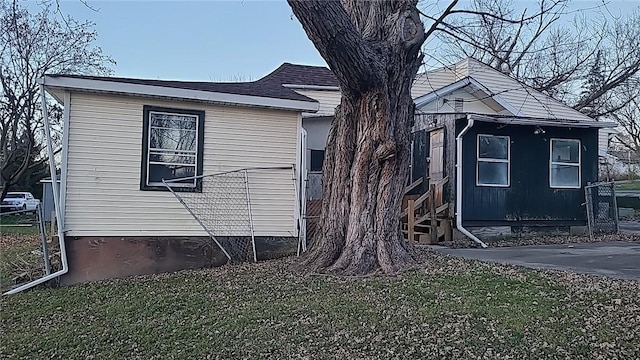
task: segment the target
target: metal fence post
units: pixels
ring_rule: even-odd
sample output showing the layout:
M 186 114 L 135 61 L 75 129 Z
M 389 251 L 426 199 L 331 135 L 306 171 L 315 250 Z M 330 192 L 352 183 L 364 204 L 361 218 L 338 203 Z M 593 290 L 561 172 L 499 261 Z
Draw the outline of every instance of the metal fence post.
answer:
M 247 206 L 249 221 L 250 233 L 253 251 L 253 256 L 254 262 L 257 262 L 257 258 L 255 240 L 255 236 L 253 220 L 251 203 L 250 196 L 249 182 L 248 177 L 248 172 L 246 168 L 244 171 L 245 183 Z
M 49 254 L 47 243 L 46 228 L 44 220 L 44 210 L 39 203 L 36 207 L 36 211 L 38 218 L 38 223 L 41 239 L 42 246 L 42 250 L 44 261 L 45 274 L 48 275 L 51 273 L 51 269 L 50 265 Z

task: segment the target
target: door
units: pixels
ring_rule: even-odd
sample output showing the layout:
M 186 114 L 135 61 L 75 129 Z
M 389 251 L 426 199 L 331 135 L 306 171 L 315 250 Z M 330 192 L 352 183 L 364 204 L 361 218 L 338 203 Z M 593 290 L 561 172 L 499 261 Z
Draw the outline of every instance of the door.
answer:
M 445 129 L 443 128 L 429 132 L 430 144 L 429 180 L 429 184 L 435 184 L 444 178 L 444 134 Z M 442 187 L 436 187 L 436 192 L 433 197 L 437 206 L 443 205 L 443 200 Z

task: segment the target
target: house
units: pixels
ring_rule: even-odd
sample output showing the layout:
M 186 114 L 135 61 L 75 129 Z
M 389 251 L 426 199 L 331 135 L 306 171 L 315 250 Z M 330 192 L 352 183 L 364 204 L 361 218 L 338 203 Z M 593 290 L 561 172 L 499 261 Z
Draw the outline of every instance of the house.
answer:
M 325 146 L 336 106 L 340 104 L 340 91 L 338 82 L 331 70 L 325 67 L 301 65 L 288 63 L 284 63 L 275 70 L 258 81 L 281 85 L 300 94 L 318 101 L 319 107 L 316 112 L 302 112 L 302 124 L 306 133 L 305 140 L 305 150 L 304 161 L 307 172 L 306 198 L 310 200 L 320 199 L 322 194 L 321 183 Z
M 251 237 L 255 237 L 255 251 L 263 258 L 296 248 L 300 225 L 299 178 L 301 156 L 302 114 L 317 112 L 319 102 L 272 81 L 233 83 L 187 82 L 87 76 L 47 75 L 42 80 L 43 89 L 64 106 L 64 127 L 58 207 L 60 231 L 67 269 L 61 278 L 62 283 L 70 283 L 139 274 L 218 265 L 227 261 L 220 248 L 213 243 L 209 233 L 173 194 L 206 194 L 200 175 L 225 173 L 239 169 L 263 169 L 251 172 L 245 186 L 251 214 Z M 171 192 L 162 182 L 176 178 L 187 179 L 170 183 Z M 230 230 L 225 235 L 232 238 L 247 236 Z
M 60 276 L 63 283 L 68 283 L 223 264 L 230 257 L 201 218 L 183 199 L 210 191 L 204 181 L 208 174 L 226 174 L 242 169 L 257 169 L 244 177 L 245 203 L 240 205 L 249 211 L 250 234 L 228 230 L 223 237 L 228 241 L 251 238 L 258 258 L 272 257 L 295 248 L 303 236 L 305 199 L 321 198 L 321 171 L 327 134 L 341 95 L 338 84 L 328 68 L 284 64 L 260 80 L 240 83 L 187 82 L 87 76 L 49 75 L 42 78 L 42 94 L 48 93 L 64 106 L 59 188 L 57 176 L 52 181 L 57 217 L 63 269 L 19 288 L 14 292 Z M 466 59 L 456 64 L 418 75 L 412 90 L 417 112 L 413 128 L 411 176 L 407 181 L 409 201 L 428 203 L 437 216 L 423 213 L 413 224 L 407 207 L 404 213 L 409 238 L 430 218 L 432 235 L 436 219 L 446 234 L 454 221 L 459 232 L 482 244 L 475 234 L 520 231 L 531 227 L 566 228 L 585 225 L 584 185 L 598 180 L 598 131 L 614 124 L 598 122 L 558 102 L 477 61 Z M 51 146 L 50 126 L 45 126 L 51 159 L 55 158 Z M 51 163 L 51 173 L 55 173 L 57 164 Z
M 432 183 L 442 186 L 438 196 L 438 220 L 455 221 L 458 230 L 480 243 L 483 243 L 474 233 L 496 235 L 542 228 L 568 230 L 572 227 L 583 227 L 586 223 L 584 185 L 598 180 L 599 130 L 613 128 L 615 124 L 596 121 L 548 96 L 543 94 L 488 66 L 472 59 L 466 59 L 457 63 L 418 75 L 411 90 L 417 111 L 413 129 L 411 178 L 407 180 L 415 194 L 424 194 Z M 333 106 L 340 100 L 339 90 L 328 88 L 304 94 L 319 101 L 321 109 Z M 316 123 L 316 114 L 303 116 L 308 138 L 317 131 L 321 138 L 328 129 L 316 130 L 330 122 L 330 116 L 324 116 Z M 315 181 L 310 180 L 307 194 L 317 194 Z M 314 69 L 308 74 L 315 74 L 321 70 Z M 297 89 L 303 89 L 304 84 L 297 84 Z M 322 151 L 312 147 L 309 152 Z M 297 75 L 303 79 L 314 77 Z
M 620 180 L 632 180 L 640 178 L 640 154 L 618 145 L 618 148 L 610 151 L 609 154 L 608 161 L 605 166 L 607 173 L 606 175 L 611 179 Z

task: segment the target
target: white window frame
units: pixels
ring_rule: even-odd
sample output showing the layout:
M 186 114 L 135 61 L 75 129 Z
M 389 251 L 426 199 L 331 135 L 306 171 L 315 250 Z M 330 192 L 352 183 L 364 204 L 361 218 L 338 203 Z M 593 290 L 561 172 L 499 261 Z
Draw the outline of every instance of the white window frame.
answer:
M 578 189 L 582 188 L 582 155 L 581 157 L 582 150 L 581 139 L 555 138 L 551 138 L 549 142 L 549 184 L 550 188 L 555 189 Z M 578 142 L 578 163 L 572 163 L 553 161 L 553 141 L 573 141 Z M 552 171 L 553 165 L 559 165 L 578 166 L 578 186 L 569 186 L 553 185 L 552 178 Z
M 476 157 L 476 186 L 489 187 L 501 187 L 505 188 L 510 187 L 511 182 L 511 143 L 510 136 L 504 135 L 481 134 L 477 134 L 477 138 Z M 480 162 L 507 163 L 508 168 L 507 179 L 507 184 L 489 184 L 481 183 L 479 177 L 479 166 Z M 482 136 L 489 137 L 506 138 L 508 146 L 507 149 L 507 159 L 483 158 L 480 157 L 480 140 Z

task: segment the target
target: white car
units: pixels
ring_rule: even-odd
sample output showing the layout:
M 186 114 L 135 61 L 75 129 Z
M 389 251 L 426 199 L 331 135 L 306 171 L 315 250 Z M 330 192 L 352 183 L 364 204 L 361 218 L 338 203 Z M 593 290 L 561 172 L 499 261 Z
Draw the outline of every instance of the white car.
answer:
M 28 192 L 8 192 L 6 196 L 2 201 L 0 207 L 1 211 L 35 211 L 37 207 L 40 203 L 40 200 L 34 198 L 32 194 Z

